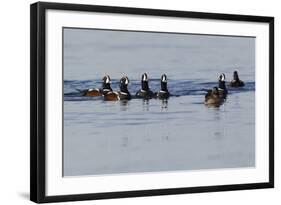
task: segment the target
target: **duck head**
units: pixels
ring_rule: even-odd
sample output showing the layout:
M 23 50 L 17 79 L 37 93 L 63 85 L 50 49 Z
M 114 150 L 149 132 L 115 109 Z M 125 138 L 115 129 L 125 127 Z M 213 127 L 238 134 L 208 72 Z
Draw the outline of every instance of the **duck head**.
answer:
M 111 80 L 109 76 L 110 75 L 105 75 L 102 80 L 103 80 L 103 89 L 108 89 L 112 90 L 110 84 Z
M 238 81 L 239 81 L 239 78 L 238 73 L 239 72 L 235 71 L 233 73 L 233 80 Z
M 148 79 L 148 77 L 146 73 L 145 73 L 143 74 L 142 75 L 142 81 L 141 79 L 142 86 L 142 90 L 147 91 L 149 90 Z
M 161 90 L 164 91 L 168 91 L 167 86 L 167 78 L 166 74 L 163 74 L 161 77 Z
M 219 89 L 226 90 L 225 82 L 225 78 L 226 78 L 224 73 L 223 73 L 219 75 Z
M 219 81 L 225 81 L 225 74 L 223 73 L 219 75 Z
M 121 92 L 125 92 L 128 93 L 129 92 L 128 89 L 129 80 L 127 76 L 125 76 L 121 78 L 120 81 L 120 90 Z

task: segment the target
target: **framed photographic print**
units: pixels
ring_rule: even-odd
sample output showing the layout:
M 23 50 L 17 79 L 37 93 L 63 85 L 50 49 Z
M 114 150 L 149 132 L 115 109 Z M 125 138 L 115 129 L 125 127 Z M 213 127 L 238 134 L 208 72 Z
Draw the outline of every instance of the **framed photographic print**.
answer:
M 30 197 L 33 202 L 49 202 L 100 199 L 235 190 L 266 188 L 274 187 L 274 17 L 237 15 L 150 9 L 39 2 L 31 5 L 31 166 Z

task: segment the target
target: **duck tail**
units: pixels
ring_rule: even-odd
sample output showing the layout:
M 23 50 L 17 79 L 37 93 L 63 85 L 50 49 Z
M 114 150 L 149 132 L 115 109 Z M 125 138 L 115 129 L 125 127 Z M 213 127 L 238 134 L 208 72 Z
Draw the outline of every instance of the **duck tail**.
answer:
M 82 94 L 80 95 L 85 96 L 86 95 L 86 91 L 88 90 L 83 90 L 75 88 L 77 89 L 74 89 L 80 93 L 78 94 Z

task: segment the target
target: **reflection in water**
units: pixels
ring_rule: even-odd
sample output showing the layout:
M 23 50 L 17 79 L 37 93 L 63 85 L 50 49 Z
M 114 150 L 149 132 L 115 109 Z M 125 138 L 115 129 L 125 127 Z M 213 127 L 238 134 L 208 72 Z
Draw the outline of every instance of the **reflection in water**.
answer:
M 221 118 L 221 114 L 223 113 L 220 112 L 220 108 L 219 107 L 215 107 L 214 110 L 216 110 L 212 113 L 214 113 L 214 121 L 219 122 L 220 122 Z
M 130 106 L 130 101 L 126 100 L 121 100 L 120 103 L 120 111 L 128 111 L 128 110 Z M 143 99 L 142 103 L 142 107 L 143 111 L 149 111 L 150 104 L 149 103 L 149 99 Z M 168 99 L 164 99 L 162 100 L 161 101 L 161 111 L 168 111 Z
M 217 109 L 223 104 L 219 103 L 216 103 L 212 104 L 205 104 L 205 106 L 209 108 L 213 108 Z
M 122 147 L 127 147 L 128 146 L 129 138 L 127 137 L 123 137 L 122 140 L 122 144 L 121 142 Z
M 149 111 L 150 105 L 149 101 L 151 100 L 148 99 L 143 99 L 142 103 L 142 107 L 143 111 Z M 162 100 L 161 101 L 161 111 L 168 111 L 168 99 L 164 99 Z
M 121 100 L 120 103 L 120 110 L 123 111 L 127 111 L 129 107 L 129 101 L 127 100 Z
M 161 111 L 167 111 L 168 109 L 168 100 L 167 99 L 163 99 L 161 103 Z
M 165 135 L 161 137 L 162 141 L 162 142 L 166 142 L 169 141 L 169 136 L 167 135 Z
M 240 101 L 239 102 L 240 98 L 239 100 L 239 96 L 236 95 L 235 97 L 234 95 L 233 102 L 233 103 L 236 109 L 241 109 Z
M 227 117 L 227 113 L 225 111 L 225 104 L 222 104 L 221 107 L 216 107 L 214 108 L 213 117 L 213 121 L 216 122 L 216 125 L 214 130 L 212 134 L 213 134 L 215 140 L 218 141 L 220 141 L 224 138 L 222 137 L 226 137 L 227 132 L 226 134 L 225 122 L 228 121 L 226 117 Z M 218 143 L 217 145 L 219 145 Z
M 230 95 L 227 101 L 219 107 L 208 108 L 201 104 L 203 96 L 197 95 L 177 97 L 166 100 L 150 99 L 152 100 L 133 99 L 129 101 L 107 102 L 102 100 L 82 101 L 64 101 L 64 175 L 70 176 L 108 174 L 117 173 L 129 173 L 163 171 L 211 169 L 254 166 L 255 160 L 255 137 L 254 92 L 248 93 L 237 93 Z M 240 104 L 236 105 L 236 95 L 239 95 Z
M 147 99 L 143 99 L 142 103 L 143 107 L 142 106 L 143 110 L 144 111 L 149 111 L 149 100 Z
M 221 140 L 223 136 L 221 131 L 219 130 L 217 131 L 215 131 L 214 134 L 214 139 L 217 140 Z

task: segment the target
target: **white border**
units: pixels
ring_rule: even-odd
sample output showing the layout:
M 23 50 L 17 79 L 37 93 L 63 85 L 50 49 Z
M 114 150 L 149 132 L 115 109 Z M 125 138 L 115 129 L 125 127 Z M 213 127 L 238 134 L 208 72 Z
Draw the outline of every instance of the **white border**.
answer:
M 267 23 L 234 22 L 236 21 L 208 20 L 168 17 L 159 17 L 121 14 L 105 14 L 90 12 L 82 12 L 51 10 L 47 10 L 46 17 L 46 102 L 46 196 L 105 192 L 137 190 L 186 187 L 217 185 L 249 183 L 264 182 L 269 182 L 269 176 L 268 168 L 269 160 L 269 129 L 268 125 L 269 119 L 269 81 L 269 28 Z M 174 172 L 129 174 L 104 176 L 70 177 L 62 178 L 62 95 L 62 27 L 100 28 L 105 29 L 133 30 L 190 33 L 230 35 L 249 36 L 256 36 L 256 168 L 192 171 Z

